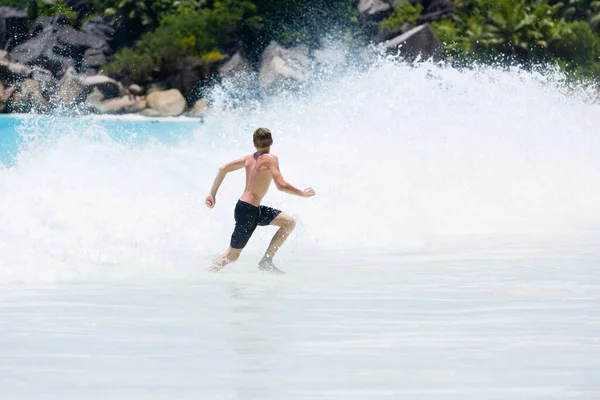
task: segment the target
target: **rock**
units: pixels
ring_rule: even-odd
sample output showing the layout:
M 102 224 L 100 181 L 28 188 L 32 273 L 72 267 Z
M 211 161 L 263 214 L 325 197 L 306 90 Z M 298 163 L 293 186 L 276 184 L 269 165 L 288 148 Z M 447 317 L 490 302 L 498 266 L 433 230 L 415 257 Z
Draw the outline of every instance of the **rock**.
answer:
M 309 64 L 308 49 L 301 46 L 287 49 L 282 47 L 277 42 L 271 42 L 264 52 L 260 66 L 258 79 L 261 89 L 265 89 L 272 88 L 281 84 L 287 85 L 294 84 L 305 81 Z
M 34 110 L 38 112 L 49 112 L 49 106 L 41 92 L 40 84 L 32 79 L 27 79 L 21 83 L 18 91 L 15 92 L 12 97 L 12 109 L 18 112 L 30 112 Z
M 39 17 L 33 25 L 31 33 L 32 39 L 14 48 L 11 52 L 11 56 L 15 61 L 28 65 L 37 65 L 49 70 L 56 76 L 60 76 L 68 67 L 74 67 L 88 74 L 94 74 L 98 72 L 102 63 L 106 62 L 107 58 L 112 52 L 106 38 L 101 34 L 78 31 L 68 26 L 63 26 L 66 21 L 65 17 L 60 14 L 53 17 Z M 90 25 L 87 26 L 91 30 Z
M 148 108 L 146 108 L 140 112 L 140 115 L 147 117 L 154 118 L 159 118 L 164 116 L 159 112 L 155 110 Z
M 93 76 L 85 76 L 80 78 L 80 84 L 86 88 L 89 92 L 93 89 L 98 89 L 103 95 L 105 99 L 109 99 L 122 96 L 126 94 L 123 85 L 115 80 L 107 76 L 103 75 L 95 75 Z
M 147 96 L 148 107 L 159 114 L 159 115 L 164 117 L 181 115 L 184 111 L 186 107 L 186 100 L 178 89 L 171 89 L 164 91 L 154 91 Z
M 57 89 L 57 82 L 53 75 L 50 71 L 44 69 L 36 66 L 34 66 L 31 78 L 36 81 L 40 83 L 40 87 L 43 94 L 45 98 L 49 98 L 53 97 Z
M 167 71 L 168 76 L 169 77 L 159 84 L 163 87 L 177 89 L 187 97 L 193 99 L 195 90 L 199 83 L 208 79 L 211 74 L 216 63 L 214 62 L 208 62 L 198 58 L 192 57 L 187 57 L 180 61 L 177 69 L 173 71 Z
M 81 32 L 69 27 L 60 27 L 57 31 L 57 41 L 59 46 L 62 45 L 67 51 L 83 55 L 86 49 L 98 49 L 107 45 L 106 40 L 97 36 Z
M 143 97 L 133 96 L 123 96 L 123 97 L 102 101 L 101 103 L 93 105 L 96 110 L 101 113 L 113 113 L 134 112 L 138 112 L 146 109 L 147 105 L 147 101 Z
M 423 59 L 431 59 L 435 62 L 445 60 L 446 56 L 439 42 L 429 24 L 425 24 L 416 27 L 405 33 L 397 37 L 383 43 L 383 47 L 387 52 L 394 53 L 399 51 L 399 55 L 411 61 L 419 57 Z
M 12 61 L 7 58 L 2 58 L 4 59 L 0 59 L 0 78 L 6 80 L 12 81 L 30 77 L 33 71 L 31 67 L 18 63 Z
M 318 49 L 313 51 L 312 54 L 314 61 L 322 66 L 332 67 L 343 66 L 346 62 L 346 54 L 343 50 L 333 49 Z
M 57 45 L 57 37 L 52 34 L 41 34 L 16 47 L 11 51 L 10 55 L 13 60 L 26 65 L 36 65 L 51 71 L 56 76 L 61 76 L 64 71 L 70 67 L 75 67 L 75 62 L 70 58 L 55 53 L 54 51 Z
M 429 4 L 426 9 L 426 13 L 432 13 L 442 11 L 446 12 L 451 11 L 454 9 L 454 1 L 452 0 L 432 0 Z
M 55 80 L 51 72 L 42 68 L 35 66 L 32 69 L 32 79 L 33 79 L 41 83 L 48 83 Z
M 429 22 L 436 21 L 442 19 L 442 17 L 451 15 L 451 14 L 454 9 L 454 4 L 453 0 L 433 0 L 429 1 L 420 1 L 426 9 L 419 18 L 418 21 L 419 24 L 423 24 Z
M 381 0 L 360 0 L 358 6 L 361 20 L 375 20 L 379 21 L 383 19 L 388 14 L 392 11 L 392 6 L 391 1 Z
M 0 48 L 5 49 L 9 49 L 23 42 L 28 37 L 28 29 L 27 25 L 28 19 L 28 10 L 24 8 L 0 7 Z
M 160 82 L 153 82 L 151 83 L 150 83 L 146 90 L 146 95 L 149 95 L 154 92 L 159 91 L 163 91 L 168 89 Z
M 12 96 L 16 89 L 15 87 L 10 87 L 6 89 L 5 89 L 3 84 L 0 81 L 0 113 L 4 112 L 6 108 L 7 104 L 10 100 Z
M 85 74 L 97 74 L 101 69 L 103 64 L 107 63 L 109 59 L 113 52 L 111 48 L 107 45 L 99 48 L 91 48 L 86 50 L 83 55 L 83 59 L 81 64 L 80 71 Z
M 205 117 L 208 110 L 209 105 L 208 102 L 204 99 L 199 99 L 195 104 L 191 110 L 187 113 L 187 116 L 197 118 L 201 118 Z
M 67 26 L 69 25 L 69 22 L 65 15 L 60 13 L 53 16 L 41 16 L 36 19 L 31 28 L 30 34 L 31 38 L 37 36 L 43 33 L 46 33 L 53 30 L 58 27 Z
M 105 100 L 105 98 L 102 92 L 97 88 L 93 88 L 91 92 L 87 95 L 85 103 L 92 105 L 97 104 Z
M 85 9 L 93 7 L 93 2 L 90 0 L 65 0 L 65 3 L 70 7 L 75 10 L 85 10 Z
M 101 38 L 107 41 L 110 41 L 114 35 L 115 30 L 110 21 L 111 20 L 101 17 L 96 17 L 86 21 L 81 27 L 81 32 Z
M 252 66 L 248 60 L 244 56 L 239 50 L 229 60 L 219 67 L 218 72 L 221 77 L 234 76 L 253 72 Z
M 139 96 L 144 94 L 144 90 L 140 85 L 136 84 L 132 84 L 130 85 L 129 85 L 128 89 L 131 94 Z
M 396 29 L 392 31 L 384 30 L 378 32 L 373 38 L 373 42 L 380 43 L 386 41 L 403 34 L 409 31 L 415 27 L 409 23 L 404 23 L 401 27 Z
M 57 102 L 69 105 L 81 102 L 84 95 L 84 88 L 74 68 L 68 68 L 62 77 L 58 85 L 58 89 L 56 95 L 56 100 Z

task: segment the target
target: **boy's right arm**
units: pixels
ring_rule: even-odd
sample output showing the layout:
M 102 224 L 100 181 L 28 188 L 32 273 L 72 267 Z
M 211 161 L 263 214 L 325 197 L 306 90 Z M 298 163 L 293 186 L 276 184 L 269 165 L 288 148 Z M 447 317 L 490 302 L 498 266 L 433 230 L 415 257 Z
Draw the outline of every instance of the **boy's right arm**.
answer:
M 216 195 L 219 188 L 227 173 L 243 168 L 245 164 L 245 157 L 234 160 L 220 167 L 216 177 L 211 188 L 210 194 L 206 198 L 205 203 L 207 207 L 212 208 L 216 205 Z
M 272 156 L 272 160 L 267 164 L 272 176 L 273 180 L 277 186 L 278 190 L 291 194 L 303 197 L 311 197 L 315 195 L 315 191 L 311 188 L 301 190 L 286 182 L 281 173 L 279 166 L 279 162 L 277 156 Z

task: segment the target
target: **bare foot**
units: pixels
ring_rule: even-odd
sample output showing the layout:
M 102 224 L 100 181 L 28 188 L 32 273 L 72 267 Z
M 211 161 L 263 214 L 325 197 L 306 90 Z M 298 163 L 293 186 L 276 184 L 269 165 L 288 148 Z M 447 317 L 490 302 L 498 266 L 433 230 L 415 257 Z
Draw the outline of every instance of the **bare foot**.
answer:
M 258 266 L 259 270 L 263 272 L 281 275 L 285 274 L 285 272 L 279 269 L 273 264 L 272 259 L 273 258 L 268 258 L 264 257 L 260 262 Z
M 219 266 L 215 265 L 211 265 L 207 267 L 206 266 L 205 271 L 209 272 L 213 272 L 214 273 L 220 271 L 221 268 Z

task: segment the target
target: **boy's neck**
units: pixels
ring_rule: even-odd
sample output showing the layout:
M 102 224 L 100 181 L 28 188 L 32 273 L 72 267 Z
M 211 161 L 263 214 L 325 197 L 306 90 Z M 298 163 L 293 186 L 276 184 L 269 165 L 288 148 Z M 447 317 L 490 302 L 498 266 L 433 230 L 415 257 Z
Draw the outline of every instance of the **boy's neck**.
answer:
M 270 153 L 270 147 L 266 147 L 268 148 L 259 148 L 255 149 L 258 150 L 255 152 L 259 155 L 268 154 Z

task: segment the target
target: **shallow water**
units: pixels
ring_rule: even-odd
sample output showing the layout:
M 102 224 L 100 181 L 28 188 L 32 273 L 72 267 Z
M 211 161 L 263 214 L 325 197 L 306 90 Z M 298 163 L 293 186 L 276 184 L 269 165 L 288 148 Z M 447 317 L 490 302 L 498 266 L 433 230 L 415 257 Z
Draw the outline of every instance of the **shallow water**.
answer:
M 377 399 L 381 398 L 498 399 L 598 398 L 600 391 L 600 252 L 597 247 L 578 238 L 568 245 L 551 246 L 551 240 L 535 247 L 503 241 L 501 248 L 488 242 L 471 249 L 445 243 L 417 253 L 305 253 L 286 259 L 281 266 L 289 273 L 283 277 L 264 276 L 254 268 L 255 254 L 243 256 L 238 265 L 221 274 L 196 273 L 186 281 L 113 281 L 34 286 L 3 286 L 0 300 L 0 345 L 4 362 L 0 366 L 1 398 L 10 399 L 148 398 L 275 399 Z

